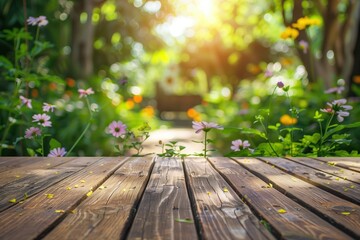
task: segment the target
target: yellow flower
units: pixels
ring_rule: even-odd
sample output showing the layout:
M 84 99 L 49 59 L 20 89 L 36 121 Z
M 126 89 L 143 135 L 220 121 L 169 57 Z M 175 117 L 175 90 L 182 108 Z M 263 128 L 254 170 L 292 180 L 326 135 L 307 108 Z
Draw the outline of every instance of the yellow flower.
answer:
M 305 17 L 299 18 L 296 23 L 294 23 L 293 22 L 292 27 L 296 28 L 300 30 L 302 30 L 309 26 L 316 25 L 320 25 L 320 19 L 315 18 L 311 19 L 306 16 Z
M 281 116 L 280 121 L 281 124 L 286 125 L 293 125 L 297 123 L 297 118 L 293 118 L 287 114 L 283 114 L 285 115 Z
M 289 27 L 288 27 L 284 30 L 285 31 L 281 33 L 280 37 L 283 39 L 289 39 L 287 38 L 296 39 L 298 37 L 299 33 L 300 32 L 296 29 Z

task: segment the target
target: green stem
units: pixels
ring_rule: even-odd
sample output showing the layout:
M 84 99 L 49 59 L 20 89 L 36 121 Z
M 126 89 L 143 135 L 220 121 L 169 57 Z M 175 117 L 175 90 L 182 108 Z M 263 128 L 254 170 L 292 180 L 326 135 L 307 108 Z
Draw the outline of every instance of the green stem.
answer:
M 290 138 L 291 141 L 290 146 L 290 156 L 293 156 L 293 140 L 294 136 L 293 133 L 293 127 L 291 127 Z M 293 110 L 293 109 L 290 96 L 289 97 L 288 91 L 286 91 L 286 95 L 289 100 L 289 104 L 290 108 L 291 118 L 294 119 L 295 117 Z
M 38 26 L 37 28 L 36 35 L 34 43 L 36 43 L 37 42 L 39 37 L 40 27 Z
M 86 101 L 88 108 L 88 109 L 90 113 L 90 117 L 89 121 L 86 126 L 82 133 L 81 134 L 73 145 L 67 153 L 66 156 L 69 156 L 72 151 L 80 141 L 88 130 L 92 122 L 93 116 L 91 109 L 90 103 L 87 96 L 86 97 Z
M 2 136 L 0 144 L 0 156 L 2 156 L 2 152 L 4 148 L 4 143 L 9 133 L 9 131 L 13 124 L 12 123 L 10 120 L 12 117 L 12 115 L 10 111 L 8 117 L 6 124 L 6 125 L 3 136 Z M 14 89 L 14 91 L 10 99 L 10 104 L 9 104 L 11 109 L 15 108 L 14 107 L 15 98 L 17 98 L 19 90 L 21 87 L 21 82 L 19 83 L 16 82 L 16 86 Z M 16 72 L 15 79 L 17 79 L 17 74 Z
M 321 153 L 322 146 L 324 142 L 325 141 L 324 136 L 327 132 L 334 116 L 335 116 L 335 112 L 334 114 L 333 112 L 329 120 L 326 125 L 325 131 L 323 132 L 322 133 L 322 128 L 320 124 L 321 138 L 318 154 L 318 156 L 322 156 L 322 151 Z
M 207 158 L 207 131 L 205 131 L 204 138 L 204 157 Z
M 269 139 L 268 133 L 266 127 L 261 119 L 260 122 L 262 126 L 264 129 L 264 131 L 266 135 L 266 139 L 270 147 L 277 157 L 279 157 L 278 153 L 276 152 L 271 143 Z

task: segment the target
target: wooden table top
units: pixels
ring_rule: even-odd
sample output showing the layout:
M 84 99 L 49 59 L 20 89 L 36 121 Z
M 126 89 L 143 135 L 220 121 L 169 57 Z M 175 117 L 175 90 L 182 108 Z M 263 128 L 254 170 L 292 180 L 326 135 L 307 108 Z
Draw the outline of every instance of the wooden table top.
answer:
M 0 239 L 140 239 L 255 239 L 360 239 L 360 158 L 234 158 L 212 157 L 207 160 L 203 158 L 167 159 L 155 157 L 83 157 L 61 158 L 1 157 L 0 162 Z

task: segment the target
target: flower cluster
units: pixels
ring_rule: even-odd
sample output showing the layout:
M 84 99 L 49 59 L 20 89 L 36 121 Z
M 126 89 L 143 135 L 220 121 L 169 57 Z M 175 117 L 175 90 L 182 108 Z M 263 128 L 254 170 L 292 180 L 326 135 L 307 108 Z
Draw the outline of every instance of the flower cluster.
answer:
M 36 18 L 34 17 L 30 17 L 27 19 L 27 23 L 32 26 L 40 26 L 38 27 L 46 26 L 48 24 L 48 20 L 47 20 L 46 16 L 40 16 Z
M 295 39 L 297 38 L 299 34 L 299 30 L 304 30 L 306 27 L 316 25 L 320 25 L 320 20 L 315 18 L 316 19 L 311 19 L 306 16 L 305 17 L 299 18 L 296 23 L 293 23 L 291 27 L 287 27 L 281 34 L 280 37 L 283 39 L 289 39 L 287 38 Z
M 320 111 L 331 114 L 336 114 L 338 122 L 343 122 L 345 117 L 349 116 L 350 114 L 348 111 L 352 109 L 352 106 L 348 105 L 345 105 L 347 101 L 346 99 L 337 99 L 339 100 L 335 100 L 330 103 L 328 101 L 327 106 L 328 104 L 327 108 L 321 109 L 320 110 Z
M 311 19 L 306 16 L 305 17 L 299 18 L 296 23 L 293 23 L 292 26 L 293 27 L 299 30 L 302 30 L 309 26 L 316 25 L 320 25 L 320 20 L 316 18 L 313 18 Z

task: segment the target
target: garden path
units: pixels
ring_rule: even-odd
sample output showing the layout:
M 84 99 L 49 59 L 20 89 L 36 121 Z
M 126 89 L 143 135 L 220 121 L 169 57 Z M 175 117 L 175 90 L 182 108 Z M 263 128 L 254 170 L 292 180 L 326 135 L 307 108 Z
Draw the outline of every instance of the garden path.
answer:
M 199 143 L 195 143 L 192 141 L 202 141 L 203 133 L 195 134 L 194 128 L 186 127 L 172 127 L 174 128 L 163 129 L 159 129 L 154 131 L 150 133 L 150 137 L 144 144 L 144 150 L 141 152 L 145 154 L 150 153 L 154 153 L 158 154 L 161 153 L 161 148 L 159 142 L 160 140 L 166 144 L 170 141 L 177 141 L 179 145 L 186 147 L 181 153 L 189 154 L 200 153 L 203 149 L 203 145 Z M 188 125 L 191 126 L 191 123 Z

